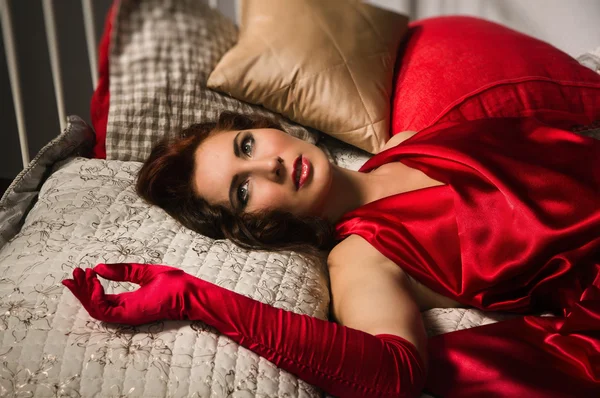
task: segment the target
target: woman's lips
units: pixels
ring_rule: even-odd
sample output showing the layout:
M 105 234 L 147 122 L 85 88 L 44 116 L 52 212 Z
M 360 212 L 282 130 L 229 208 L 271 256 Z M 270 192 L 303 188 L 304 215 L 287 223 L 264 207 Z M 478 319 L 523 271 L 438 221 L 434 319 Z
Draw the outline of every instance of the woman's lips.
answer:
M 308 178 L 309 174 L 311 170 L 311 165 L 307 158 L 302 157 L 302 165 L 301 163 L 302 170 L 300 174 L 300 176 L 298 185 L 298 189 L 299 189 L 304 185 Z
M 295 159 L 292 174 L 292 180 L 293 180 L 297 190 L 301 188 L 305 183 L 310 175 L 311 169 L 311 164 L 308 159 L 305 158 L 300 155 Z

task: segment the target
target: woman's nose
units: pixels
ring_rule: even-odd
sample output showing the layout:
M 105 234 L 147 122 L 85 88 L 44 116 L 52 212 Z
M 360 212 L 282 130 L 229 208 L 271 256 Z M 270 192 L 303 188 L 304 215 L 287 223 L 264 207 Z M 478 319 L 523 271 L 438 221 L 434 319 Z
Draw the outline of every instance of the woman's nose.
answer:
M 272 157 L 267 159 L 257 160 L 255 162 L 255 171 L 272 180 L 277 181 L 281 180 L 283 176 L 283 160 L 279 157 Z

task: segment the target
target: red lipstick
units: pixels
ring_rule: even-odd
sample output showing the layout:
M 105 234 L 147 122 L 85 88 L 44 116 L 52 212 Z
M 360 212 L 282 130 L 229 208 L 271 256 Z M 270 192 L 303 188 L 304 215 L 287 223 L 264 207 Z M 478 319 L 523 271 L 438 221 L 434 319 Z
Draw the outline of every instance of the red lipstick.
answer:
M 308 178 L 309 174 L 311 170 L 311 163 L 306 158 L 302 157 L 302 168 L 300 176 L 299 181 L 298 189 L 302 187 L 304 185 Z
M 311 164 L 308 159 L 305 158 L 300 155 L 295 159 L 293 166 L 292 175 L 292 179 L 297 189 L 299 189 L 304 185 L 308 178 L 310 174 L 311 170 Z

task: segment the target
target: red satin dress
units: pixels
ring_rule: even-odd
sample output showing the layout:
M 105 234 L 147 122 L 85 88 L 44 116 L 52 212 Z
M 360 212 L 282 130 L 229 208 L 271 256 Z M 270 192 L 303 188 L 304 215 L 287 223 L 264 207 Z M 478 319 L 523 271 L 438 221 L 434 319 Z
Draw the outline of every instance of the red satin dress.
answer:
M 394 147 L 374 156 L 359 171 L 368 172 L 388 162 L 399 161 L 445 184 L 390 196 L 367 204 L 346 214 L 335 229 L 340 239 L 352 234 L 361 236 L 416 279 L 431 289 L 463 304 L 483 310 L 536 314 L 551 310 L 553 317 L 526 315 L 493 324 L 436 336 L 429 340 L 429 371 L 426 391 L 441 397 L 600 397 L 600 141 L 548 126 L 533 119 L 488 119 L 451 126 L 440 126 L 425 130 Z

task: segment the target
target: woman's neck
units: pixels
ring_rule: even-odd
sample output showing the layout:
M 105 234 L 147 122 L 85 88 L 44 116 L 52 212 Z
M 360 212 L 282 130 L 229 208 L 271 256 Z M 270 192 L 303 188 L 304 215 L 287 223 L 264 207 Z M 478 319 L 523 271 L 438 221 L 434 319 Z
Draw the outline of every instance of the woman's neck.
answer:
M 344 214 L 357 208 L 378 198 L 379 196 L 381 184 L 385 184 L 385 177 L 373 172 L 371 173 L 364 173 L 340 167 L 332 164 L 332 181 L 327 201 L 325 205 L 323 213 L 325 218 L 335 224 Z

